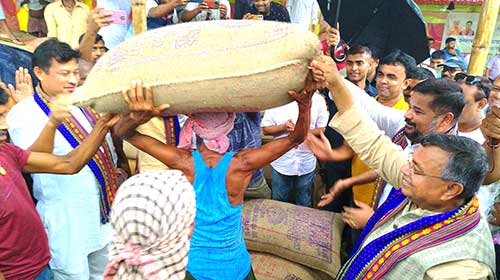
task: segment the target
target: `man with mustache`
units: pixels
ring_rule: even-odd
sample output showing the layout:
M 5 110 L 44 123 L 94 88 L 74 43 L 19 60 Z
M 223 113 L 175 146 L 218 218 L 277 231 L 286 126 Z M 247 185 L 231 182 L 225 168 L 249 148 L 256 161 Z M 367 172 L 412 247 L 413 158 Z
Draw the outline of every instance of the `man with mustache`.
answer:
M 426 85 L 423 93 L 414 91 L 410 100 L 410 107 L 406 112 L 393 109 L 382 105 L 366 95 L 363 91 L 351 84 L 347 83 L 351 93 L 362 109 L 366 111 L 370 118 L 376 122 L 379 128 L 392 138 L 393 142 L 404 148 L 405 153 L 409 153 L 415 149 L 422 136 L 432 132 L 451 134 L 457 134 L 457 122 L 464 106 L 464 98 L 460 88 L 455 82 L 447 79 L 435 79 Z M 345 207 L 343 215 L 345 221 L 353 228 L 362 229 L 374 211 L 367 204 L 357 204 L 359 208 L 351 208 Z M 394 189 L 392 185 L 386 182 L 380 176 L 375 183 L 375 190 L 373 195 L 375 209 L 384 203 Z M 328 159 L 331 148 L 318 139 L 309 135 L 308 140 L 312 145 L 320 147 L 315 154 L 321 159 Z
M 446 134 L 453 131 L 464 103 L 464 98 L 459 86 L 446 79 L 429 79 L 415 86 L 410 102 L 410 109 L 405 113 L 406 125 L 403 131 L 398 131 L 396 137 L 402 132 L 411 142 L 411 152 L 407 155 L 388 138 L 367 115 L 367 110 L 360 109 L 353 97 L 353 88 L 341 78 L 330 57 L 323 57 L 320 62 L 311 62 L 315 80 L 330 90 L 339 110 L 329 125 L 343 135 L 349 144 L 369 166 L 375 170 L 386 180 L 395 186 L 385 203 L 380 206 L 368 222 L 348 261 L 344 264 L 335 279 L 495 279 L 494 271 L 495 265 L 493 243 L 485 220 L 481 218 L 478 208 L 479 204 L 475 195 L 488 172 L 487 153 L 491 153 L 492 148 L 487 152 L 476 142 L 468 138 Z M 493 126 L 498 127 L 498 118 Z

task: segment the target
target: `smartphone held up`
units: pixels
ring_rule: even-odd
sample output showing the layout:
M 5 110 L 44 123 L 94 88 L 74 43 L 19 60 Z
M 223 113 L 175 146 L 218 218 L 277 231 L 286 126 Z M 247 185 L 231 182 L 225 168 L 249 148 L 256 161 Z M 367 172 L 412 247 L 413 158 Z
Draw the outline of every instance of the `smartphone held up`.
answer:
M 101 13 L 104 13 L 111 14 L 111 16 L 109 16 L 113 19 L 112 23 L 115 24 L 122 24 L 122 25 L 127 23 L 127 15 L 125 11 L 123 10 L 102 10 Z

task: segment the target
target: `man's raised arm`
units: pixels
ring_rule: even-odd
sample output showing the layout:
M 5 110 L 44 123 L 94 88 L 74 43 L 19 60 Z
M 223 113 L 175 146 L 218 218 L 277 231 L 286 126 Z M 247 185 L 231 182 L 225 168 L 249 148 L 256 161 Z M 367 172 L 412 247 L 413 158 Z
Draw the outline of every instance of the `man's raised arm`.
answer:
M 297 122 L 293 131 L 291 131 L 287 137 L 276 139 L 258 148 L 246 150 L 240 152 L 236 154 L 235 158 L 241 159 L 242 164 L 237 168 L 244 172 L 249 172 L 265 166 L 278 158 L 294 147 L 305 141 L 310 125 L 310 114 L 313 94 L 316 90 L 316 86 L 310 75 L 306 79 L 306 83 L 304 89 L 299 93 L 290 90 L 289 93 L 293 99 L 298 103 L 299 111 Z
M 163 143 L 152 137 L 138 133 L 136 130 L 137 127 L 145 123 L 155 116 L 160 116 L 161 111 L 166 109 L 170 106 L 166 104 L 155 107 L 153 103 L 153 94 L 151 88 L 143 86 L 141 81 L 132 81 L 129 92 L 122 92 L 122 95 L 129 108 L 130 113 L 122 118 L 114 128 L 114 132 L 118 137 L 122 138 L 137 148 L 149 154 L 171 168 L 181 170 L 186 173 L 186 168 L 184 158 L 188 157 L 190 153 L 175 146 Z
M 364 112 L 356 108 L 354 99 L 345 83 L 339 74 L 332 59 L 324 56 L 321 61 L 311 63 L 312 70 L 314 79 L 323 86 L 326 86 L 333 94 L 333 99 L 338 109 L 338 113 L 333 118 L 329 125 L 343 135 L 345 139 L 351 147 L 368 166 L 379 174 L 388 182 L 395 186 L 399 186 L 402 179 L 401 167 L 406 164 L 406 157 L 403 156 L 401 148 L 393 144 L 391 141 Z
M 27 162 L 23 168 L 23 172 L 34 173 L 44 173 L 67 174 L 73 174 L 79 172 L 85 165 L 96 153 L 103 141 L 110 128 L 118 121 L 119 116 L 105 115 L 99 119 L 99 120 L 88 137 L 76 148 L 69 153 L 63 156 L 58 156 L 48 153 L 32 152 L 28 158 Z

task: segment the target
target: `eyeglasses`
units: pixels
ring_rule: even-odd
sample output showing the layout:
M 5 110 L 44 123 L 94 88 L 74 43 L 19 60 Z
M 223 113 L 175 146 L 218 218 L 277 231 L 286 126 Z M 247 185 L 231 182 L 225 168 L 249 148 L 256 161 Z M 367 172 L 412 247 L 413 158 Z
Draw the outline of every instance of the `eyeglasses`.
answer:
M 408 156 L 408 164 L 410 175 L 410 177 L 413 177 L 413 175 L 425 176 L 435 178 L 442 179 L 441 176 L 427 174 L 422 171 L 415 170 L 415 167 L 413 161 L 413 153 L 409 153 Z

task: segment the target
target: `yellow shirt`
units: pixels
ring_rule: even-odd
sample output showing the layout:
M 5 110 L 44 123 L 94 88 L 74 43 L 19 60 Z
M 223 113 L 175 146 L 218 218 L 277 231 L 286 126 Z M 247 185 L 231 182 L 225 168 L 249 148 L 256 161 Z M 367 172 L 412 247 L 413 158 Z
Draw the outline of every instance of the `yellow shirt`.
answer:
M 167 142 L 166 141 L 165 126 L 163 119 L 159 117 L 155 117 L 146 123 L 142 125 L 137 128 L 137 132 L 154 138 L 163 143 Z M 170 169 L 166 165 L 152 156 L 138 149 L 137 158 L 137 166 L 139 171 L 141 172 Z
M 354 199 L 362 202 L 372 206 L 374 189 L 374 183 L 370 182 L 365 184 L 357 185 L 352 188 Z M 355 154 L 352 160 L 351 173 L 353 177 L 367 172 L 371 169 L 361 161 L 357 154 Z M 403 94 L 400 98 L 396 104 L 392 106 L 392 108 L 406 111 L 409 109 L 409 105 L 405 102 Z M 378 100 L 378 95 L 375 99 Z
M 80 1 L 77 1 L 71 13 L 64 7 L 61 1 L 56 1 L 58 2 L 51 3 L 46 6 L 44 13 L 45 20 L 47 25 L 48 31 L 47 37 L 54 37 L 61 41 L 69 44 L 72 48 L 76 49 L 79 45 L 78 41 L 80 36 L 86 31 L 88 14 L 89 14 L 89 7 Z

